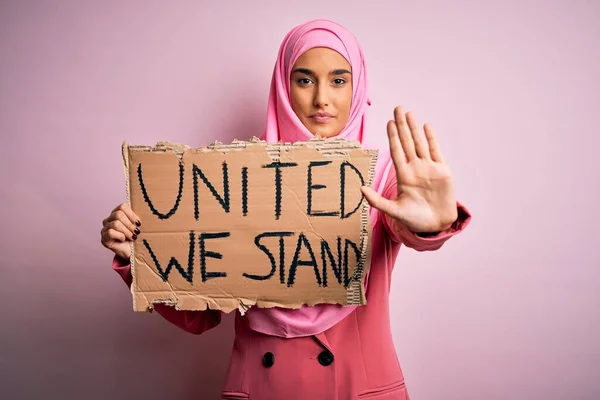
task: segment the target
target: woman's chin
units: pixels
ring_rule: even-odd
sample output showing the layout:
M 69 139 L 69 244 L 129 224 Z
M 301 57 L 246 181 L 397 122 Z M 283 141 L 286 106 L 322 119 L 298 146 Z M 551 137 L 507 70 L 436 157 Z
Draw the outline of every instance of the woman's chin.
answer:
M 313 136 L 323 138 L 331 138 L 338 135 L 340 133 L 339 132 L 332 130 L 324 129 L 320 128 L 322 129 L 309 129 L 313 135 Z

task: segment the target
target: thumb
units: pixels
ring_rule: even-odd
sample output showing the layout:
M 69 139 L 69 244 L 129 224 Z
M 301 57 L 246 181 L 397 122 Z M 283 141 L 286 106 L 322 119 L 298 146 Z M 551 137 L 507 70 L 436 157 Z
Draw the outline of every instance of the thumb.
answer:
M 397 210 L 396 204 L 392 201 L 382 196 L 370 187 L 364 186 L 360 188 L 362 192 L 370 206 L 375 208 L 393 218 L 396 218 Z

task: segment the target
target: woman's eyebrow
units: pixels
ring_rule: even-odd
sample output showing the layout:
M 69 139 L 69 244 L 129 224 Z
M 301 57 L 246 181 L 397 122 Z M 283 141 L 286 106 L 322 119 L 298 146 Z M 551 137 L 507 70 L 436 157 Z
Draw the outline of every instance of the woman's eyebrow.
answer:
M 293 70 L 293 73 L 300 73 L 308 75 L 314 76 L 314 72 L 312 70 L 305 68 L 297 68 Z M 339 75 L 348 74 L 352 75 L 350 71 L 346 69 L 335 69 L 330 71 L 330 75 Z
M 300 73 L 308 75 L 314 75 L 314 73 L 312 70 L 305 68 L 297 68 L 293 70 L 293 73 Z
M 330 75 L 337 75 L 350 74 L 351 76 L 351 72 L 345 69 L 335 69 L 330 72 Z

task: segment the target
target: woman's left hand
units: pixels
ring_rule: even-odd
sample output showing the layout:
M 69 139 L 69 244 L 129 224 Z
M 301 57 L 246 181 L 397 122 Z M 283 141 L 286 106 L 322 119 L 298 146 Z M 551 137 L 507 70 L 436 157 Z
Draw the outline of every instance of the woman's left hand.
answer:
M 458 214 L 454 186 L 450 169 L 444 160 L 433 131 L 426 123 L 422 130 L 411 112 L 404 114 L 402 107 L 395 107 L 394 112 L 394 121 L 389 121 L 387 127 L 390 151 L 394 164 L 396 173 L 398 194 L 396 199 L 387 199 L 368 187 L 363 187 L 362 191 L 370 205 L 385 213 L 394 219 L 399 221 L 414 233 L 438 232 L 448 229 L 457 218 Z

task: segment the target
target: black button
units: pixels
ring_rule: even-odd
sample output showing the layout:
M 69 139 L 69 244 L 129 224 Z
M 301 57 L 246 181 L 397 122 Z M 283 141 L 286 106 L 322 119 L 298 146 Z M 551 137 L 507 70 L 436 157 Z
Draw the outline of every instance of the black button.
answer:
M 269 352 L 268 352 L 264 354 L 262 361 L 263 365 L 268 368 L 272 367 L 274 363 L 274 357 L 273 353 Z
M 319 354 L 318 359 L 319 363 L 324 366 L 328 366 L 333 362 L 334 358 L 333 354 L 328 350 L 325 350 Z

